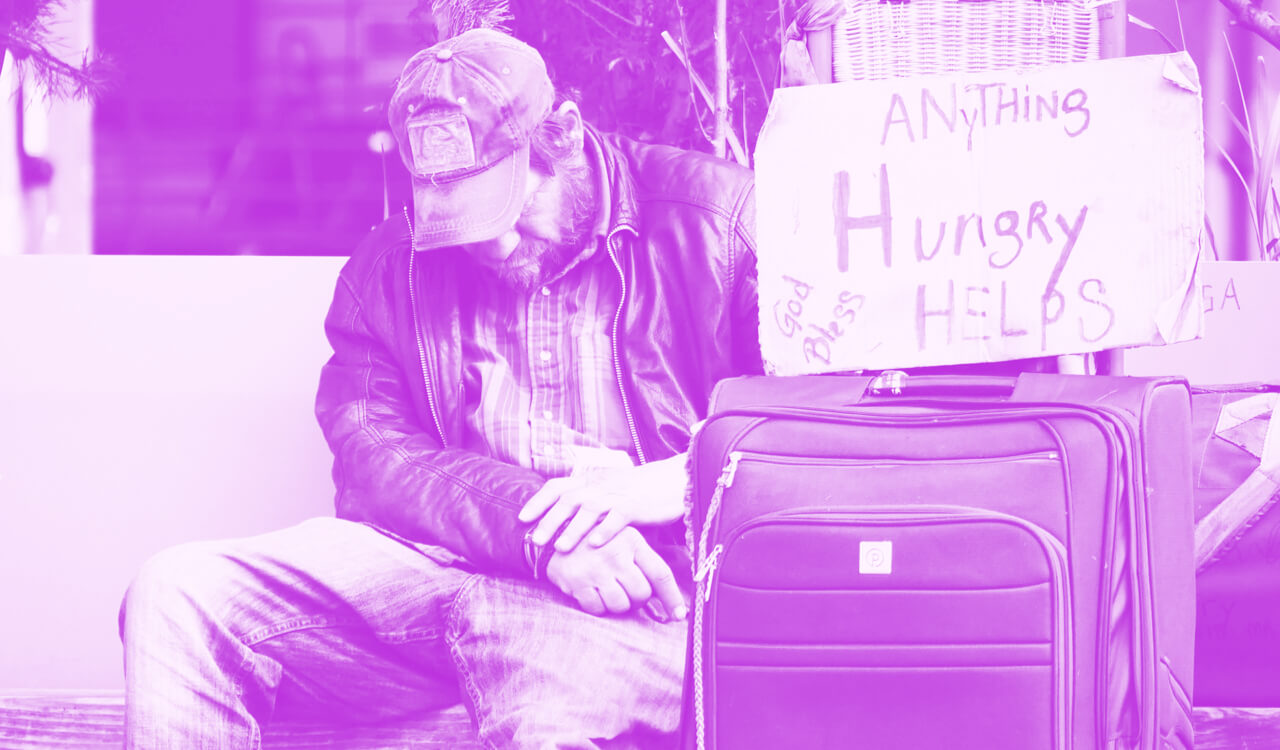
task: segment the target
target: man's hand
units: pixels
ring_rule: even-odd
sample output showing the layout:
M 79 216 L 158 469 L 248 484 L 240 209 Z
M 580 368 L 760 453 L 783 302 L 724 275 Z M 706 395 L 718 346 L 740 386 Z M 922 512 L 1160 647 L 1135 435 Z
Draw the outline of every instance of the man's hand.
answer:
M 562 553 L 573 551 L 589 532 L 588 544 L 596 548 L 604 545 L 630 525 L 659 525 L 681 519 L 684 513 L 684 498 L 687 480 L 684 455 L 677 456 L 639 466 L 594 469 L 568 477 L 551 479 L 525 504 L 519 514 L 519 521 L 527 523 L 540 519 L 532 535 L 532 541 L 539 545 L 546 545 L 558 529 L 568 521 L 563 531 L 556 540 L 555 549 Z
M 649 606 L 649 611 L 658 621 L 668 622 L 667 612 L 676 619 L 685 619 L 688 609 L 671 569 L 635 528 L 627 527 L 600 547 L 583 545 L 567 553 L 555 552 L 547 568 L 547 578 L 563 592 L 576 600 L 584 611 L 599 616 L 608 613 L 623 613 L 654 600 L 661 607 Z

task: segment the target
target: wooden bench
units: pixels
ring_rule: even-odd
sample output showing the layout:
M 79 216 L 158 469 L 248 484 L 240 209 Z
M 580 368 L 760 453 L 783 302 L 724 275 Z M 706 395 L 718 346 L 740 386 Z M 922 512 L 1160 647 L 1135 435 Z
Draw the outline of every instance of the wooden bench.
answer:
M 51 750 L 56 749 L 97 750 L 122 746 L 123 696 L 119 691 L 82 692 L 62 691 L 32 691 L 0 694 L 0 746 L 6 750 Z M 421 719 L 377 726 L 337 728 L 310 724 L 291 724 L 268 726 L 264 733 L 264 747 L 270 750 L 331 748 L 335 750 L 371 750 L 389 748 L 479 750 L 470 721 L 461 705 Z M 1280 709 L 1224 708 L 1196 708 L 1194 714 L 1197 750 L 1280 750 Z
M 119 691 L 29 691 L 0 694 L 0 748 L 7 750 L 94 750 L 119 749 L 123 742 L 123 694 Z M 469 717 L 461 705 L 421 719 L 387 724 L 339 728 L 314 724 L 282 723 L 264 728 L 264 746 L 270 750 L 309 750 L 323 748 L 347 750 L 380 750 L 386 748 L 457 750 L 481 750 Z

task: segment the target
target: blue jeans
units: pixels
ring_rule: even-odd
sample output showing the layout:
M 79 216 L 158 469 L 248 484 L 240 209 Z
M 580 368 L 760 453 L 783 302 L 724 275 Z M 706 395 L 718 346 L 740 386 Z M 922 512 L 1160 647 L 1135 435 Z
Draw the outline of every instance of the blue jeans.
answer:
M 672 745 L 678 728 L 687 630 L 685 622 L 659 624 L 641 613 L 610 617 L 589 616 L 547 584 L 479 575 L 442 548 L 405 542 L 364 524 L 319 517 L 278 532 L 239 540 L 186 544 L 161 552 L 146 563 L 130 588 L 120 611 L 126 676 L 126 746 L 130 748 L 259 748 L 261 724 L 276 717 L 365 724 L 417 715 L 464 701 L 475 720 L 482 745 L 505 748 L 580 748 Z

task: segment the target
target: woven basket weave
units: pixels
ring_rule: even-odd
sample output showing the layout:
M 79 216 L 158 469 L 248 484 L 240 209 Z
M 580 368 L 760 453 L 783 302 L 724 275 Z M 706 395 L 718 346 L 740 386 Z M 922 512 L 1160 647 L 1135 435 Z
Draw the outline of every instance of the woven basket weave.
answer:
M 848 11 L 833 29 L 833 74 L 836 81 L 871 80 L 918 75 L 979 71 L 1003 68 L 1025 68 L 1099 58 L 1099 27 L 1095 2 L 1084 0 L 918 0 L 891 2 L 880 0 L 844 0 Z

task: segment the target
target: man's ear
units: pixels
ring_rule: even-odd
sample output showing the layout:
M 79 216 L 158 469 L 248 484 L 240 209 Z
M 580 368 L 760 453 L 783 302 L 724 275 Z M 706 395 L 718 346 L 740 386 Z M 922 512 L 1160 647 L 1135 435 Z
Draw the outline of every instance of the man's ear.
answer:
M 555 111 L 554 116 L 563 128 L 565 136 L 573 146 L 575 151 L 580 151 L 584 148 L 585 130 L 581 113 L 577 104 L 572 101 L 564 101 Z

